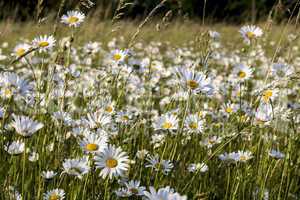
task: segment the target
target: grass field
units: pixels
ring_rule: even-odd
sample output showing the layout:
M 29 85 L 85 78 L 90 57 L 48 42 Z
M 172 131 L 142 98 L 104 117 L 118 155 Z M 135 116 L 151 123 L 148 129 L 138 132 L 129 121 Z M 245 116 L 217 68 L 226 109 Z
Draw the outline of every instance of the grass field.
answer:
M 114 24 L 89 20 L 68 17 L 66 22 L 59 24 L 53 38 L 54 22 L 45 21 L 43 24 L 0 22 L 0 117 L 1 121 L 0 152 L 0 199 L 45 199 L 49 200 L 104 199 L 148 199 L 153 200 L 208 199 L 246 200 L 251 199 L 300 199 L 300 163 L 299 110 L 300 106 L 299 73 L 300 68 L 298 30 L 292 25 L 269 26 L 262 23 L 253 28 L 219 24 L 202 26 L 198 21 L 177 21 L 166 25 L 153 22 L 147 24 L 138 31 L 138 22 L 119 22 Z

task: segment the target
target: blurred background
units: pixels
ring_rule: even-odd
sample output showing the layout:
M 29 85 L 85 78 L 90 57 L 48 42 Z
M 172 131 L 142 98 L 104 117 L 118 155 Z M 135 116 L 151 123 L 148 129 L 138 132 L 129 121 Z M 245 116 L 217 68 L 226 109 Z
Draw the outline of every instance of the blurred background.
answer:
M 193 20 L 202 19 L 205 15 L 205 22 L 216 23 L 227 23 L 238 24 L 248 22 L 256 23 L 270 18 L 277 23 L 282 22 L 292 16 L 297 17 L 299 9 L 299 0 L 168 0 L 156 11 L 156 16 L 164 15 L 168 11 L 172 12 L 172 17 L 182 17 Z M 58 10 L 62 5 L 62 12 L 68 10 L 77 8 L 86 13 L 88 12 L 90 17 L 101 20 L 107 20 L 112 19 L 118 8 L 121 14 L 119 18 L 126 20 L 139 20 L 144 18 L 153 8 L 159 4 L 162 0 L 76 0 L 0 0 L 0 20 L 6 20 L 19 21 L 38 20 L 44 17 L 54 18 Z M 122 7 L 119 6 L 121 1 Z

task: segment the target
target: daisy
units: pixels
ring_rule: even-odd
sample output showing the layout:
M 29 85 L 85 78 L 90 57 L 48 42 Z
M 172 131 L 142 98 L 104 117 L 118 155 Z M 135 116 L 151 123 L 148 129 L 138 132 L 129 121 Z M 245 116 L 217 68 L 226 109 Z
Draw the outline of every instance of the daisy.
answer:
M 222 142 L 222 138 L 217 136 L 211 136 L 204 139 L 204 140 L 200 142 L 200 144 L 207 147 L 207 148 L 211 148 L 216 144 L 218 144 Z
M 90 113 L 88 114 L 86 119 L 83 119 L 83 123 L 85 124 L 91 129 L 103 128 L 110 123 L 111 123 L 111 116 L 101 112 L 97 111 L 98 112 Z
M 22 142 L 18 140 L 19 141 L 13 141 L 12 143 L 8 144 L 7 143 L 4 147 L 4 150 L 8 152 L 9 154 L 13 155 L 17 155 L 23 153 L 25 148 L 25 144 Z
M 223 107 L 222 113 L 227 117 L 228 117 L 232 114 L 236 112 L 238 109 L 238 105 L 233 103 L 229 103 L 231 102 L 228 103 L 224 106 Z
M 90 169 L 89 165 L 88 164 L 88 158 L 86 157 L 82 157 L 84 158 L 72 159 L 66 159 L 63 163 L 63 170 L 62 174 L 66 173 L 69 175 L 75 176 L 80 179 L 82 179 L 82 176 L 88 173 Z
M 115 110 L 115 102 L 112 102 L 109 100 L 105 101 L 101 104 L 103 105 L 101 106 L 103 111 L 108 114 L 113 114 Z
M 28 160 L 32 162 L 34 162 L 38 161 L 39 157 L 39 154 L 36 152 L 31 152 L 28 157 Z
M 124 124 L 129 124 L 132 118 L 132 116 L 130 112 L 124 111 L 120 111 L 122 112 L 118 112 L 116 116 L 116 122 L 118 122 Z
M 269 103 L 270 101 L 274 101 L 274 100 L 276 97 L 278 93 L 278 90 L 276 89 L 268 89 L 262 92 L 262 99 L 265 103 Z
M 128 188 L 120 188 L 116 190 L 115 193 L 118 197 L 130 197 L 131 196 L 130 192 L 126 189 Z
M 83 49 L 86 54 L 95 54 L 99 52 L 101 48 L 100 45 L 102 45 L 98 42 L 90 42 L 92 41 L 89 42 L 85 44 Z
M 191 71 L 183 69 L 177 69 L 177 73 L 180 81 L 183 88 L 188 90 L 194 93 L 198 93 L 201 92 L 208 95 L 212 95 L 213 91 L 214 93 L 214 88 L 211 83 L 211 80 L 208 78 L 202 73 Z
M 204 173 L 204 172 L 208 171 L 208 166 L 204 163 L 193 163 L 188 166 L 188 171 L 193 173 L 199 170 L 199 171 Z
M 255 38 L 261 37 L 263 33 L 262 29 L 256 26 L 252 25 L 245 25 L 247 26 L 243 26 L 240 30 L 241 31 L 239 31 L 244 39 L 245 43 L 250 44 L 252 40 L 257 39 Z
M 189 132 L 193 133 L 193 132 L 197 133 L 201 133 L 203 130 L 203 121 L 199 118 L 197 114 L 193 114 L 195 115 L 191 115 L 187 116 L 186 120 L 185 121 L 185 127 L 188 131 Z
M 14 48 L 13 52 L 14 52 L 13 54 L 18 57 L 21 57 L 26 54 L 31 47 L 29 44 L 23 43 L 24 44 L 19 44 Z
M 186 196 L 182 196 L 178 193 L 174 192 L 173 188 L 172 190 L 169 186 L 167 187 L 158 189 L 157 191 L 152 187 L 148 188 L 150 189 L 150 192 L 146 191 L 144 192 L 144 196 L 145 196 L 147 200 L 187 200 L 187 198 Z
M 218 156 L 220 160 L 225 161 L 227 161 L 231 159 L 228 153 L 226 151 L 225 153 L 221 154 Z
M 44 198 L 42 199 L 47 200 L 61 200 L 65 199 L 65 193 L 63 189 L 54 189 L 49 191 L 45 193 L 44 194 Z
M 147 200 L 169 200 L 170 191 L 169 188 L 162 188 L 157 191 L 152 187 L 150 187 L 149 190 L 150 190 L 149 192 L 147 191 L 144 192 L 144 196 L 145 196 Z
M 132 180 L 130 181 L 125 183 L 127 190 L 130 196 L 134 195 L 138 196 L 142 196 L 144 194 L 145 188 L 146 187 L 140 186 L 140 181 Z
M 42 171 L 42 175 L 41 175 L 43 178 L 48 180 L 53 178 L 53 177 L 57 175 L 57 173 L 53 171 Z
M 56 112 L 54 112 L 52 116 L 54 120 L 58 123 L 62 122 L 63 124 L 67 126 L 71 126 L 73 122 L 73 119 L 72 119 L 70 114 L 66 112 L 58 111 Z
M 39 52 L 45 52 L 52 49 L 54 46 L 56 41 L 55 38 L 51 35 L 49 36 L 45 35 L 43 36 L 39 36 L 35 38 L 32 42 L 33 46 L 39 49 Z
M 168 160 L 166 160 L 160 159 L 158 155 L 154 155 L 156 156 L 149 156 L 149 158 L 147 158 L 148 164 L 146 164 L 146 168 L 151 168 L 155 170 L 156 171 L 161 171 L 165 174 L 167 174 L 172 170 L 174 166 L 172 162 Z
M 209 32 L 208 32 L 210 37 L 214 40 L 220 39 L 221 36 L 219 32 L 210 30 Z
M 33 120 L 26 116 L 18 116 L 13 114 L 14 121 L 11 123 L 12 127 L 14 127 L 17 133 L 25 137 L 29 137 L 40 129 L 43 128 L 44 125 L 43 124 Z
M 269 156 L 270 156 L 277 159 L 283 159 L 285 156 L 285 154 L 279 151 L 273 149 L 269 152 Z
M 80 145 L 83 150 L 87 153 L 94 153 L 101 152 L 106 148 L 108 139 L 106 134 L 104 135 L 105 134 L 87 133 L 89 134 L 85 134 L 84 138 L 80 141 Z
M 272 75 L 278 78 L 284 78 L 293 74 L 294 73 L 294 69 L 290 65 L 283 63 L 274 63 L 272 66 L 271 73 L 272 71 Z
M 113 146 L 109 145 L 104 151 L 99 154 L 96 154 L 94 158 L 96 167 L 101 169 L 101 171 L 99 175 L 104 178 L 109 177 L 111 180 L 113 177 L 124 176 L 125 171 L 128 171 L 129 165 L 129 158 L 126 153 L 122 151 L 121 147 L 116 148 Z
M 33 86 L 32 85 L 29 81 L 21 77 L 15 73 L 11 72 L 4 72 L 0 74 L 0 86 L 1 88 L 0 93 L 2 97 L 7 99 L 8 98 L 14 97 L 15 99 L 26 98 L 32 91 Z
M 242 82 L 246 80 L 247 80 L 252 77 L 253 69 L 245 65 L 241 64 L 237 65 L 236 65 L 233 71 L 233 74 L 238 81 Z
M 164 115 L 163 115 L 157 119 L 153 126 L 154 126 L 155 131 L 156 130 L 171 130 L 169 131 L 176 130 L 178 127 L 178 121 L 177 117 L 171 114 L 166 114 Z
M 70 26 L 70 27 L 74 26 L 72 27 L 78 27 L 84 20 L 85 16 L 82 12 L 75 10 L 73 11 L 68 11 L 67 14 L 62 16 L 61 18 L 61 22 L 65 24 Z
M 252 158 L 253 156 L 252 157 L 252 152 L 246 151 L 237 151 L 239 152 L 234 152 L 229 154 L 229 157 L 233 160 L 237 162 L 245 162 Z
M 114 61 L 112 62 L 117 64 L 123 62 L 128 55 L 128 50 L 121 50 L 117 49 L 111 52 L 111 60 Z

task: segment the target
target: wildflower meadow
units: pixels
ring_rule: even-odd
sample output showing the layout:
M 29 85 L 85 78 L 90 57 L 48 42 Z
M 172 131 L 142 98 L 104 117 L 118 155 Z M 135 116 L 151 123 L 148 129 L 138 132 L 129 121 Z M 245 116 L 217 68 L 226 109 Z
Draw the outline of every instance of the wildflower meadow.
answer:
M 255 24 L 247 23 L 241 25 L 205 24 L 179 19 L 168 21 L 169 11 L 160 19 L 153 19 L 157 6 L 140 22 L 117 22 L 120 13 L 116 12 L 112 22 L 96 22 L 85 10 L 69 7 L 66 12 L 60 9 L 55 20 L 7 24 L 0 22 L 0 173 L 0 200 L 112 200 L 117 199 L 140 200 L 252 200 L 300 200 L 300 72 L 299 28 L 292 20 L 279 25 L 271 25 L 268 21 Z

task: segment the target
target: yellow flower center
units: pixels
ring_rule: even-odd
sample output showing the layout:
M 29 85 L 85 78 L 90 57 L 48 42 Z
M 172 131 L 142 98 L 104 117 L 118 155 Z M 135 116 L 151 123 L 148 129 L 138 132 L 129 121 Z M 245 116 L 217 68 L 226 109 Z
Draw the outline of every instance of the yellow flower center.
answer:
M 234 110 L 230 107 L 227 107 L 226 110 L 227 113 L 232 113 L 233 111 Z
M 138 189 L 134 188 L 131 188 L 129 189 L 131 193 L 136 194 L 138 194 Z
M 239 159 L 242 161 L 246 161 L 247 159 L 247 157 L 243 155 L 241 155 Z
M 254 38 L 255 37 L 255 33 L 254 33 L 251 31 L 250 31 L 246 33 L 246 36 L 250 39 Z
M 51 194 L 49 198 L 49 200 L 59 200 L 60 199 L 59 195 L 55 194 Z
M 117 53 L 118 54 L 114 54 L 113 58 L 115 61 L 119 61 L 122 57 L 122 55 Z
M 105 109 L 106 112 L 111 113 L 113 110 L 112 106 L 107 106 Z
M 193 80 L 188 80 L 187 82 L 187 86 L 193 90 L 197 88 L 198 86 L 198 85 L 197 81 Z
M 213 139 L 208 139 L 208 143 L 210 144 L 214 144 L 215 142 L 215 140 Z
M 273 91 L 271 90 L 267 90 L 263 93 L 263 97 L 262 97 L 265 102 L 268 102 L 272 96 L 273 95 Z
M 116 159 L 110 158 L 106 160 L 106 166 L 109 168 L 114 168 L 118 165 L 118 161 Z
M 39 42 L 39 46 L 42 47 L 47 47 L 49 44 L 49 42 L 45 41 L 41 41 L 43 42 Z
M 79 18 L 75 16 L 71 16 L 68 18 L 68 22 L 71 24 L 75 23 L 79 21 Z
M 172 123 L 168 122 L 164 122 L 162 126 L 164 129 L 168 129 L 172 128 L 173 124 L 172 126 Z
M 239 71 L 238 74 L 239 78 L 245 78 L 246 77 L 246 73 L 243 71 Z
M 23 56 L 25 53 L 25 49 L 24 48 L 20 48 L 16 50 L 16 55 L 19 56 Z
M 99 146 L 96 144 L 91 143 L 86 145 L 86 150 L 89 151 L 95 151 L 99 149 Z
M 12 95 L 12 91 L 10 89 L 6 88 L 4 91 L 4 96 L 7 97 L 11 97 Z
M 198 128 L 198 124 L 195 122 L 191 122 L 189 125 L 190 128 L 193 129 L 197 129 Z
M 129 117 L 125 115 L 121 118 L 125 121 L 128 121 L 129 119 Z

